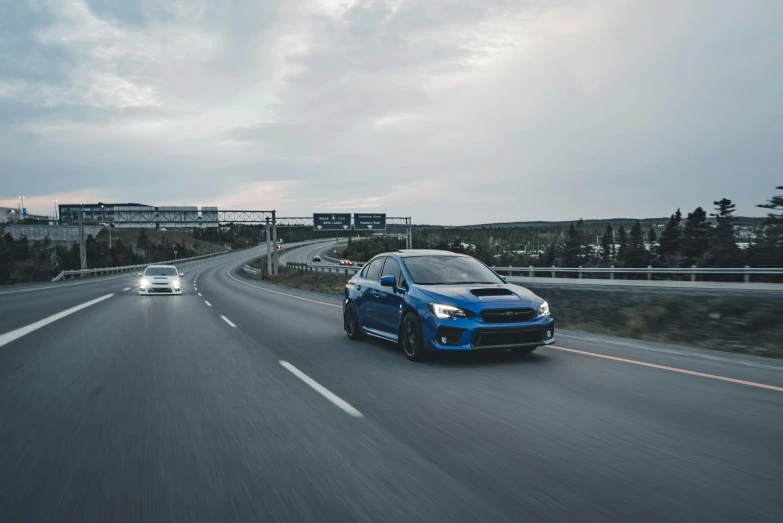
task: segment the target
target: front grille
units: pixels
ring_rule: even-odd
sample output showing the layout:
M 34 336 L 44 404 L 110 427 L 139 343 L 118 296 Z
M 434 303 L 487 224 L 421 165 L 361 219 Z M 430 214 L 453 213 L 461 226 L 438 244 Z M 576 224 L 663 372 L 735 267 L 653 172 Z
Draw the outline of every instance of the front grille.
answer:
M 475 334 L 471 345 L 474 348 L 481 348 L 504 347 L 536 343 L 542 341 L 542 332 L 540 327 L 536 326 L 535 327 L 493 330 L 489 329 L 478 330 Z
M 523 308 L 521 309 L 492 309 L 481 311 L 481 317 L 485 323 L 517 323 L 528 322 L 534 319 L 536 311 L 531 308 Z

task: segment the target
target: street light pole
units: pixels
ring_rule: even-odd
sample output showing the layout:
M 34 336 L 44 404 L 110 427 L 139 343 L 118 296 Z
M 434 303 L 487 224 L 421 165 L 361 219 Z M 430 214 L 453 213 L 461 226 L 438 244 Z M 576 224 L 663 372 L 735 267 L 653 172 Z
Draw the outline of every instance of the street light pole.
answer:
M 55 200 L 53 200 L 54 213 L 54 217 L 55 223 L 58 219 L 57 204 L 58 200 L 56 198 Z

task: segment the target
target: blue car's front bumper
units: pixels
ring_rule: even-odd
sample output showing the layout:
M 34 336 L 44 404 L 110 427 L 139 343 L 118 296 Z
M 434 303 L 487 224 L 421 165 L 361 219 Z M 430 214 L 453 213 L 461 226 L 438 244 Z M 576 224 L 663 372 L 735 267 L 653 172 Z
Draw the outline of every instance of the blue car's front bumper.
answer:
M 429 312 L 421 318 L 423 340 L 426 350 L 493 350 L 514 349 L 551 344 L 555 342 L 554 329 L 554 319 L 549 315 L 529 322 L 521 323 L 496 323 L 490 324 L 474 319 L 453 318 L 443 319 L 438 318 Z

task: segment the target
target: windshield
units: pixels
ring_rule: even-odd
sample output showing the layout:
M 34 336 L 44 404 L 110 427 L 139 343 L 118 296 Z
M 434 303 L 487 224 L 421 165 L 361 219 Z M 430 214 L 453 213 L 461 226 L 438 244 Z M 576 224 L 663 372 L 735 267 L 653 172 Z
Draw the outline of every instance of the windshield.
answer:
M 423 256 L 421 257 L 404 257 L 403 262 L 415 284 L 423 285 L 479 284 L 495 284 L 504 282 L 483 264 L 474 258 L 465 256 Z
M 159 267 L 148 267 L 145 272 L 145 276 L 177 276 L 177 272 L 175 268 Z

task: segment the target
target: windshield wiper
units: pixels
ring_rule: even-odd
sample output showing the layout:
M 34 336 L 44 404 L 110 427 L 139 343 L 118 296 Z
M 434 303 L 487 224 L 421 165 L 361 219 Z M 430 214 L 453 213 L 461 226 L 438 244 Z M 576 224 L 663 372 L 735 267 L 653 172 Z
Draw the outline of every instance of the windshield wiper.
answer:
M 459 282 L 459 284 L 490 284 L 501 283 L 499 282 L 495 282 L 477 281 L 466 281 L 462 282 Z

